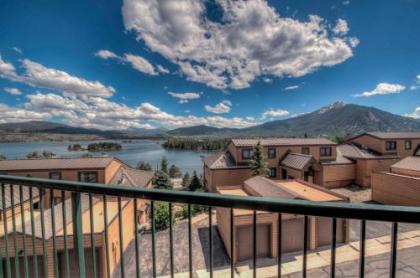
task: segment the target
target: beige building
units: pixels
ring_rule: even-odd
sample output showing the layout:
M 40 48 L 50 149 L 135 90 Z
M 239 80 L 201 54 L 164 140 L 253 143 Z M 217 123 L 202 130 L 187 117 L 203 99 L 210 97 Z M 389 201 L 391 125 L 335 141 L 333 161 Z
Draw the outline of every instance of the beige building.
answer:
M 420 206 L 420 156 L 414 157 L 407 157 L 396 163 L 391 166 L 389 171 L 372 174 L 372 199 L 377 202 L 385 204 L 394 205 Z
M 309 200 L 317 202 L 348 202 L 346 197 L 323 188 L 301 180 L 280 180 L 276 181 L 266 178 L 257 176 L 246 180 L 242 186 L 232 186 L 217 188 L 217 193 L 244 196 L 278 197 L 279 198 Z M 234 209 L 234 239 L 235 253 L 234 262 L 246 260 L 252 258 L 253 250 L 252 242 L 253 236 L 253 212 L 248 210 L 244 210 Z M 269 212 L 257 212 L 257 257 L 277 257 L 278 235 L 278 214 Z M 282 252 L 290 252 L 303 250 L 304 217 L 300 215 L 282 214 Z M 331 219 L 320 217 L 309 217 L 308 240 L 308 248 L 313 249 L 321 246 L 330 244 L 331 238 Z M 230 257 L 230 209 L 226 208 L 217 208 L 216 211 L 218 229 L 225 245 L 226 249 Z M 348 239 L 348 221 L 339 219 L 337 222 L 337 242 L 346 242 Z
M 38 270 L 41 277 L 54 277 L 54 263 L 52 222 L 51 209 L 44 210 L 45 235 L 48 272 L 46 276 L 43 269 L 43 249 L 41 227 L 41 213 L 39 209 L 35 209 L 34 214 L 34 224 L 35 230 L 32 230 L 29 206 L 25 207 L 23 213 L 16 209 L 17 216 L 15 218 L 17 236 L 20 274 L 23 275 L 24 271 L 24 259 L 23 255 L 24 239 L 25 238 L 30 273 L 29 277 L 34 277 L 34 256 L 37 256 Z M 79 274 L 74 258 L 72 213 L 71 198 L 55 206 L 55 225 L 56 241 L 58 253 L 58 265 L 60 276 L 65 276 L 64 228 L 66 226 L 68 251 L 70 262 L 70 277 L 75 277 Z M 104 209 L 103 203 L 101 198 L 93 198 L 94 240 L 96 259 L 96 264 L 99 277 L 106 277 L 106 265 Z M 107 199 L 108 234 L 109 266 L 111 273 L 117 268 L 120 261 L 119 245 L 118 206 L 116 199 Z M 90 230 L 90 214 L 88 200 L 86 196 L 82 196 L 82 216 L 86 271 L 87 277 L 93 277 L 92 249 Z M 122 200 L 122 217 L 124 220 L 123 231 L 123 249 L 125 250 L 134 237 L 134 233 L 136 229 L 134 222 L 134 206 L 132 201 Z M 15 267 L 15 260 L 14 239 L 12 227 L 12 220 L 10 217 L 7 221 L 10 260 L 11 264 L 12 276 L 16 278 Z M 5 231 L 3 221 L 0 221 L 0 252 L 2 252 L 3 266 L 5 266 Z M 66 207 L 66 223 L 63 223 L 62 210 L 63 203 Z M 32 242 L 32 236 L 35 237 L 36 250 L 35 254 Z M 22 214 L 24 217 L 24 221 L 25 233 L 23 233 Z

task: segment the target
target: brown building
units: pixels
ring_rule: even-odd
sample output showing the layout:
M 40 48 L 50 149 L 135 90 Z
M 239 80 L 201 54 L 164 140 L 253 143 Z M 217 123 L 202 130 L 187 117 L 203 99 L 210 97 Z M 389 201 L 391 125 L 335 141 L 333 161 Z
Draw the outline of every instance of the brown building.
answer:
M 35 231 L 31 227 L 30 213 L 29 208 L 25 208 L 23 213 L 25 221 L 25 233 L 22 227 L 22 214 L 18 213 L 15 219 L 17 233 L 16 237 L 18 245 L 19 263 L 19 267 L 21 275 L 24 273 L 24 263 L 23 250 L 25 240 L 30 273 L 28 277 L 34 277 L 34 256 L 36 256 L 40 277 L 44 277 L 43 263 L 43 250 L 41 226 L 41 217 L 39 209 L 36 209 L 34 213 L 34 223 Z M 78 274 L 77 266 L 74 260 L 72 211 L 71 200 L 69 199 L 55 206 L 55 225 L 56 241 L 58 253 L 58 267 L 60 276 L 64 278 L 65 270 L 64 233 L 64 227 L 66 227 L 67 235 L 67 242 L 70 266 L 71 277 L 76 277 Z M 94 240 L 96 259 L 96 264 L 99 277 L 106 277 L 106 257 L 104 220 L 103 216 L 104 210 L 102 199 L 93 198 Z M 116 200 L 107 199 L 108 235 L 109 265 L 111 273 L 117 268 L 120 261 L 119 244 L 118 207 Z M 90 216 L 87 196 L 82 196 L 82 217 L 85 254 L 86 273 L 87 277 L 93 277 L 93 268 L 91 239 L 90 228 Z M 52 223 L 51 209 L 44 210 L 45 235 L 48 272 L 45 277 L 54 277 L 54 261 Z M 134 219 L 134 206 L 132 201 L 122 200 L 122 218 L 125 219 L 122 231 L 123 235 L 123 249 L 125 250 L 130 242 L 134 237 L 135 228 L 134 221 L 125 221 L 128 219 Z M 12 218 L 7 221 L 8 230 L 9 251 L 12 273 L 12 277 L 16 277 L 15 268 L 15 260 L 14 239 L 12 227 Z M 0 224 L 0 249 L 2 253 L 3 263 L 5 267 L 5 236 L 3 220 Z M 62 209 L 63 203 L 66 207 L 66 222 L 63 226 Z M 32 241 L 32 236 L 35 236 L 35 254 Z
M 394 205 L 420 206 L 420 156 L 414 157 L 407 157 L 391 166 L 390 171 L 372 174 L 372 199 L 377 202 L 385 204 Z
M 415 155 L 420 155 L 420 133 L 410 132 L 370 132 L 368 133 L 364 133 L 354 137 L 347 139 L 347 141 L 358 146 L 363 149 L 368 150 L 379 155 L 389 155 L 398 156 L 402 158 Z
M 226 194 L 244 196 L 278 197 L 278 198 L 310 200 L 317 202 L 321 201 L 326 202 L 345 202 L 349 200 L 346 197 L 310 183 L 300 180 L 284 180 L 276 181 L 261 177 L 254 177 L 245 181 L 243 186 L 233 186 L 218 188 L 217 191 L 221 194 Z M 257 212 L 257 253 L 258 257 L 277 257 L 278 223 L 278 214 L 267 212 Z M 252 229 L 253 217 L 253 212 L 248 210 L 242 210 L 236 209 L 234 212 L 234 228 L 235 250 L 234 262 L 241 261 L 252 258 L 253 247 L 252 246 L 253 233 Z M 282 214 L 282 252 L 290 252 L 303 250 L 303 230 L 304 220 L 303 216 L 299 215 Z M 308 242 L 308 248 L 313 249 L 325 245 L 330 244 L 331 236 L 331 219 L 320 217 L 309 217 Z M 217 221 L 217 225 L 227 251 L 230 257 L 230 213 L 228 208 L 216 208 Z M 337 242 L 346 242 L 348 239 L 348 225 L 346 220 L 337 220 Z
M 267 160 L 269 171 L 269 177 L 273 179 L 301 179 L 321 185 L 327 184 L 331 182 L 328 177 L 322 177 L 322 169 L 324 165 L 333 168 L 342 164 L 343 160 L 337 160 L 336 143 L 324 138 L 271 138 L 267 139 L 233 139 L 224 152 L 208 156 L 203 159 L 204 165 L 204 182 L 209 191 L 215 191 L 216 187 L 240 185 L 247 179 L 251 177 L 251 173 L 249 163 L 253 155 L 253 149 L 259 141 L 263 148 L 263 152 Z M 352 163 L 349 160 L 344 162 Z
M 111 157 L 93 157 L 91 158 L 60 158 L 38 159 L 20 159 L 0 160 L 0 174 L 5 175 L 21 176 L 41 178 L 61 180 L 75 181 L 110 184 L 119 184 L 140 187 L 149 187 L 152 185 L 153 173 L 145 171 L 134 169 L 117 158 Z M 45 195 L 45 207 L 50 208 L 50 196 L 48 190 Z M 55 191 L 54 194 L 56 203 L 61 202 L 61 192 Z M 141 218 L 146 208 L 142 203 L 138 203 L 141 211 L 140 216 Z M 66 198 L 70 198 L 70 193 L 66 192 Z

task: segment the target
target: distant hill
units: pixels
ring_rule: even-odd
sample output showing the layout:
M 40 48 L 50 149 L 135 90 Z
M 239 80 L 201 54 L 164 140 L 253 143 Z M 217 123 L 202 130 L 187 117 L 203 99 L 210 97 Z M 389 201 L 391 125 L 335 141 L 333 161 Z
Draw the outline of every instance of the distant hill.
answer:
M 198 136 L 202 135 L 211 136 L 228 136 L 238 134 L 240 131 L 240 129 L 230 128 L 222 128 L 212 127 L 204 125 L 200 125 L 196 126 L 179 128 L 172 130 L 168 131 L 167 134 L 173 136 Z
M 32 132 L 58 134 L 83 134 L 100 136 L 106 138 L 130 138 L 153 137 L 179 136 L 239 137 L 250 136 L 281 136 L 288 137 L 292 136 L 301 137 L 305 135 L 314 137 L 319 136 L 355 134 L 372 131 L 392 132 L 405 131 L 415 131 L 420 132 L 420 120 L 410 118 L 393 114 L 376 108 L 352 104 L 346 104 L 342 102 L 336 102 L 309 113 L 299 116 L 282 120 L 278 120 L 242 129 L 228 128 L 220 128 L 203 125 L 179 128 L 171 130 L 159 129 L 132 129 L 121 131 L 105 131 L 97 129 L 80 128 L 58 123 L 38 121 L 34 121 L 19 123 L 8 123 L 0 124 L 0 133 L 30 133 Z
M 402 131 L 420 131 L 420 121 L 412 118 L 400 116 L 371 107 L 352 104 L 346 104 L 342 102 L 337 102 L 321 108 L 313 112 L 287 119 L 273 121 L 243 129 L 216 128 L 205 126 L 196 126 L 176 129 L 169 132 L 170 135 L 187 136 L 214 136 L 214 135 L 227 137 L 234 136 L 294 136 L 301 137 L 305 135 L 311 136 L 336 135 L 356 134 L 371 131 L 393 132 Z
M 337 102 L 321 108 L 313 112 L 296 117 L 283 120 L 274 121 L 241 130 L 241 135 L 247 135 L 251 136 L 255 135 L 266 136 L 272 135 L 291 136 L 303 136 L 305 133 L 309 136 L 330 135 L 338 135 L 355 134 L 372 131 L 392 132 L 405 131 L 420 131 L 420 121 L 412 118 L 397 115 L 371 107 L 352 104 L 346 104 L 342 102 Z

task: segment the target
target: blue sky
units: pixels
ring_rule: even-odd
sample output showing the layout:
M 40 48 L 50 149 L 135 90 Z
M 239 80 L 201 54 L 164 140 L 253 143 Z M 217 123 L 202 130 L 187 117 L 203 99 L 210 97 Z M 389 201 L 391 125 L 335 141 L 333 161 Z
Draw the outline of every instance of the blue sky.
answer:
M 161 1 L 145 0 L 105 1 L 6 1 L 2 2 L 0 13 L 0 122 L 13 122 L 29 120 L 45 120 L 62 122 L 77 126 L 111 129 L 164 127 L 169 128 L 204 124 L 222 127 L 244 127 L 275 119 L 282 119 L 309 112 L 336 101 L 372 106 L 397 114 L 420 118 L 420 0 L 382 1 L 345 0 L 341 1 L 263 1 L 197 0 Z

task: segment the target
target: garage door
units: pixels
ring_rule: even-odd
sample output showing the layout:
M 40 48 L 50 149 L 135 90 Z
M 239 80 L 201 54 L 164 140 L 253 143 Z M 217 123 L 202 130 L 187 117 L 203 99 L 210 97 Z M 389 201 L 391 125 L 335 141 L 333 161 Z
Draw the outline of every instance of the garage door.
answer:
M 253 258 L 253 229 L 251 224 L 246 226 L 242 226 L 237 229 L 237 244 L 236 244 L 238 255 L 238 260 L 241 261 Z M 271 257 L 271 224 L 257 224 L 257 257 Z
M 286 220 L 282 222 L 282 252 L 291 252 L 303 250 L 304 234 L 303 235 L 304 227 L 304 222 L 303 218 L 294 219 Z
M 319 217 L 318 216 L 316 220 L 317 242 L 317 246 L 320 246 L 327 245 L 331 244 L 331 228 L 332 222 L 331 218 Z M 340 243 L 344 241 L 344 220 L 342 219 L 337 219 L 337 229 L 336 238 L 338 243 Z

